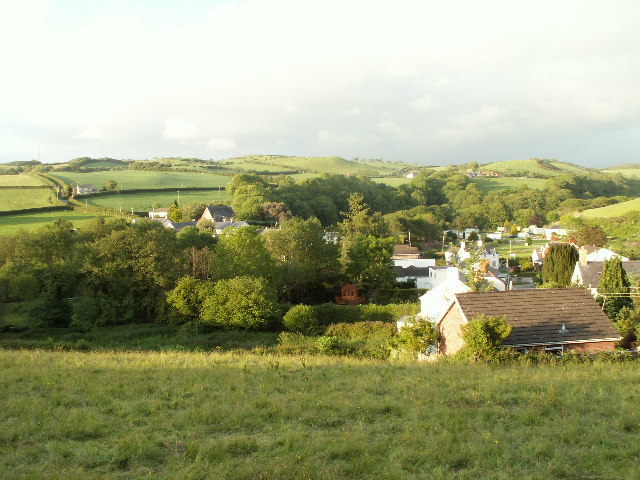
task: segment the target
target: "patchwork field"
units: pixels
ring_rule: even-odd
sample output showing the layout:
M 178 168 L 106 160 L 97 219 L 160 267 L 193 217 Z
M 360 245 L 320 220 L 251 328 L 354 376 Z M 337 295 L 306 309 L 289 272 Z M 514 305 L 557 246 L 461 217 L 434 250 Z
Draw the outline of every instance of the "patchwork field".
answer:
M 626 215 L 630 213 L 640 211 L 640 198 L 616 204 L 598 208 L 585 210 L 579 213 L 578 215 L 588 218 L 603 218 L 618 217 Z
M 18 175 L 0 175 L 0 186 L 7 186 L 11 187 L 16 186 L 35 186 L 44 185 L 44 182 L 39 178 L 26 174 L 20 174 Z
M 219 163 L 228 168 L 235 167 L 241 168 L 247 162 L 253 162 L 261 164 L 269 163 L 280 168 L 287 167 L 296 170 L 308 170 L 321 173 L 363 175 L 371 176 L 388 174 L 398 169 L 391 166 L 387 167 L 379 164 L 375 165 L 370 165 L 359 162 L 355 162 L 338 157 L 297 157 L 275 156 L 261 156 L 257 155 L 232 158 Z
M 527 171 L 531 174 L 539 174 L 548 177 L 568 173 L 585 174 L 589 170 L 576 165 L 555 160 L 548 160 L 538 163 L 535 158 L 526 160 L 512 160 L 490 163 L 485 165 L 481 165 L 480 170 L 490 170 L 500 172 L 509 175 L 518 175 Z M 545 168 L 541 165 L 549 165 L 551 168 Z
M 610 169 L 605 169 L 601 170 L 602 173 L 609 174 L 620 174 L 625 177 L 634 178 L 640 178 L 640 168 L 614 168 Z
M 364 478 L 495 479 L 637 479 L 637 463 L 640 456 L 640 427 L 637 410 L 640 399 L 640 372 L 635 364 L 609 364 L 526 367 L 496 367 L 461 365 L 396 363 L 325 357 L 281 357 L 239 354 L 166 352 L 148 353 L 12 351 L 0 349 L 0 414 L 3 426 L 0 430 L 0 470 L 5 478 L 94 479 L 115 478 L 212 479 L 360 479 Z
M 86 199 L 89 205 L 116 209 L 121 209 L 126 212 L 132 209 L 135 211 L 145 211 L 157 207 L 168 207 L 173 204 L 174 200 L 178 200 L 178 196 L 177 192 L 139 193 L 133 193 L 113 194 L 90 197 Z M 226 191 L 213 190 L 185 191 L 180 191 L 179 198 L 181 205 L 192 203 L 210 204 L 219 201 L 227 201 L 231 199 Z
M 31 189 L 12 188 L 8 189 L 0 189 L 0 211 L 7 211 L 40 207 L 54 206 L 51 201 L 52 191 L 49 189 Z
M 213 188 L 226 186 L 232 177 L 200 173 L 126 170 L 114 170 L 88 173 L 62 172 L 53 172 L 54 176 L 61 179 L 68 184 L 93 184 L 95 188 L 100 188 L 109 180 L 115 180 L 118 184 L 118 189 L 141 189 L 195 187 L 208 187 Z
M 64 210 L 60 211 L 47 212 L 17 215 L 0 216 L 0 235 L 11 235 L 16 233 L 22 229 L 29 231 L 39 228 L 60 218 L 71 221 L 76 228 L 81 228 L 88 222 L 100 216 L 108 217 L 108 215 L 103 215 L 93 212 L 83 212 L 81 208 L 74 211 L 68 211 Z
M 412 180 L 405 177 L 378 177 L 376 178 L 371 178 L 371 180 L 378 183 L 382 183 L 393 187 L 397 187 L 403 184 L 408 184 Z

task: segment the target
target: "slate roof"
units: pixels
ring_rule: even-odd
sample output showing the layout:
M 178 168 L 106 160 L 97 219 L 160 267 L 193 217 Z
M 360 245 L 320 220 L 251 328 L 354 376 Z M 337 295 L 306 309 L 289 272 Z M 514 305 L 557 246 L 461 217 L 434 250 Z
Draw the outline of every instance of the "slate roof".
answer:
M 503 342 L 504 346 L 574 343 L 592 340 L 621 340 L 620 336 L 613 324 L 587 290 L 582 288 L 557 289 L 514 290 L 503 292 L 482 292 L 459 294 L 455 296 L 468 321 L 478 314 L 497 316 L 507 315 L 507 321 L 512 327 L 511 333 Z M 560 332 L 564 324 L 566 332 Z
M 234 217 L 234 212 L 231 206 L 224 205 L 210 205 L 206 207 L 214 221 L 218 222 L 223 221 L 223 217 L 224 218 L 230 219 Z
M 583 285 L 592 288 L 597 288 L 604 265 L 604 261 L 590 261 L 585 264 L 578 262 L 577 266 L 580 271 Z M 628 273 L 640 275 L 640 261 L 624 261 L 622 264 L 622 268 Z
M 399 266 L 393 266 L 397 277 L 429 277 L 429 267 L 423 267 L 409 266 L 405 267 Z

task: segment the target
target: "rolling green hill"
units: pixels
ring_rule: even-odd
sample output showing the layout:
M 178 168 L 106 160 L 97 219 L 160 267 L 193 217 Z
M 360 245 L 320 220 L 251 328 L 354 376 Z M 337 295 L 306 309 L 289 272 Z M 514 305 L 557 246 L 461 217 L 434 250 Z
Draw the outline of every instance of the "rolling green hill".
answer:
M 25 174 L 20 174 L 18 175 L 0 175 L 0 186 L 16 187 L 27 186 L 36 186 L 45 185 L 44 181 L 40 178 L 31 175 Z
M 590 209 L 582 211 L 579 215 L 588 218 L 601 218 L 620 217 L 630 213 L 640 211 L 640 198 L 616 204 L 598 208 Z
M 231 177 L 192 172 L 175 172 L 135 170 L 112 170 L 104 171 L 83 173 L 71 172 L 51 172 L 54 176 L 71 185 L 80 184 L 92 184 L 96 188 L 101 188 L 110 178 L 118 183 L 118 188 L 129 190 L 136 189 L 170 188 L 199 187 L 208 187 L 212 188 L 223 187 L 230 181 Z
M 589 173 L 589 169 L 565 162 L 555 160 L 535 159 L 530 159 L 526 160 L 513 160 L 489 163 L 480 166 L 480 171 L 489 170 L 503 173 L 505 175 L 512 175 L 516 176 L 525 175 L 534 175 L 547 178 L 567 173 L 582 174 Z
M 303 171 L 317 173 L 349 174 L 354 175 L 377 176 L 389 175 L 398 170 L 397 168 L 387 166 L 380 162 L 370 164 L 358 161 L 358 162 L 347 160 L 337 156 L 331 157 L 303 157 L 268 155 L 257 155 L 232 158 L 219 163 L 227 168 L 240 169 L 255 169 L 258 165 L 276 167 L 282 170 Z

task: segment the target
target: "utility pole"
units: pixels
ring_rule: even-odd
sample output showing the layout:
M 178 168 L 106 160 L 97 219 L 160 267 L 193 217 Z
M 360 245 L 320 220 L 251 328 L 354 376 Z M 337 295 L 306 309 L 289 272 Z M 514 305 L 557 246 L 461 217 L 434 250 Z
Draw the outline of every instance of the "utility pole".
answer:
M 180 197 L 179 195 L 180 193 L 178 189 L 177 194 L 178 197 L 177 200 L 178 208 L 180 205 Z

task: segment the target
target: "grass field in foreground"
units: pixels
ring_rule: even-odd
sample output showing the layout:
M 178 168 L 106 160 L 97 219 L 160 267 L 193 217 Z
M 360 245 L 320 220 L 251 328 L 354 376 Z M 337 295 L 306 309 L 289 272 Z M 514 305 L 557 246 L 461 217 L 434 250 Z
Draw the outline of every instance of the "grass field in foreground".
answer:
M 607 218 L 623 216 L 632 212 L 640 211 L 640 198 L 628 201 L 593 209 L 584 210 L 578 215 L 588 218 Z
M 51 202 L 52 191 L 49 189 L 22 189 L 20 187 L 7 189 L 0 189 L 0 211 L 8 211 L 20 209 L 25 209 L 41 207 L 54 206 Z
M 115 170 L 87 173 L 65 172 L 52 172 L 52 174 L 70 184 L 90 184 L 99 189 L 110 179 L 118 181 L 118 189 L 130 189 L 174 188 L 191 187 L 208 187 L 212 188 L 223 187 L 230 181 L 232 177 L 201 173 L 127 170 Z
M 0 351 L 0 416 L 0 470 L 6 478 L 92 479 L 114 478 L 211 479 L 360 479 L 365 478 L 424 479 L 637 479 L 637 463 L 640 458 L 640 426 L 637 406 L 640 401 L 640 373 L 634 364 L 602 364 L 559 367 L 496 367 L 461 365 L 393 363 L 324 357 L 281 357 L 240 354 L 164 352 L 154 353 Z
M 18 175 L 0 175 L 0 186 L 33 186 L 44 185 L 43 181 L 39 178 L 30 175 L 24 174 L 20 174 Z
M 95 218 L 100 216 L 109 217 L 109 215 L 101 215 L 94 212 L 83 212 L 82 209 L 71 211 L 57 211 L 16 215 L 0 216 L 0 235 L 11 235 L 17 233 L 20 229 L 31 230 L 39 228 L 60 218 L 67 220 L 73 223 L 74 227 L 81 228 L 88 222 Z
M 113 194 L 97 196 L 86 199 L 89 205 L 118 209 L 122 208 L 123 212 L 131 211 L 132 207 L 134 211 L 143 211 L 152 209 L 155 206 L 167 208 L 173 204 L 174 200 L 178 200 L 178 196 L 177 192 L 138 193 Z M 228 201 L 230 198 L 226 191 L 213 190 L 189 191 L 180 191 L 179 198 L 181 205 L 192 203 L 210 204 L 219 201 Z

